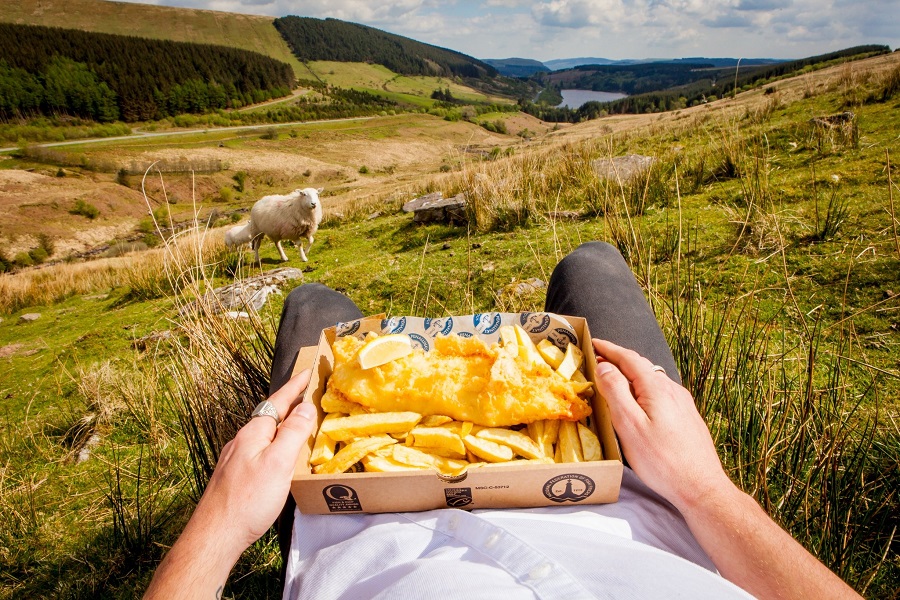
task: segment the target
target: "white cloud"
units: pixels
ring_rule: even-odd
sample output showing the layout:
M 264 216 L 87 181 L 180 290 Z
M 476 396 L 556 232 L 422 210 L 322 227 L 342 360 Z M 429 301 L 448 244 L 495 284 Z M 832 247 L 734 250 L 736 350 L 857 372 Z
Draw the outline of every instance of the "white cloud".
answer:
M 519 57 L 543 59 L 583 56 L 631 58 L 694 56 L 743 56 L 802 57 L 866 43 L 900 44 L 900 33 L 891 15 L 898 15 L 900 0 L 535 0 L 392 0 L 380 1 L 356 0 L 139 0 L 152 3 L 274 16 L 295 15 L 320 18 L 331 17 L 365 24 L 479 57 Z

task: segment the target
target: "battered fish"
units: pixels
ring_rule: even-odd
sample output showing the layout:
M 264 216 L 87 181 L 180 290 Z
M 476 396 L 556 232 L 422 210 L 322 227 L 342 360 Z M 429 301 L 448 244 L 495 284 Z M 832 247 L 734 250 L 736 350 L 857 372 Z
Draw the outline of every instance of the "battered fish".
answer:
M 519 356 L 511 356 L 496 345 L 489 347 L 482 340 L 451 335 L 435 339 L 433 351 L 426 353 L 419 349 L 407 356 L 367 370 L 360 369 L 357 355 L 364 342 L 351 336 L 340 338 L 333 345 L 335 360 L 333 372 L 328 382 L 328 393 L 339 394 L 351 401 L 381 412 L 412 411 L 427 415 L 442 415 L 488 427 L 517 425 L 548 419 L 579 420 L 591 414 L 591 407 L 575 391 L 577 384 L 566 380 L 545 364 L 529 364 Z

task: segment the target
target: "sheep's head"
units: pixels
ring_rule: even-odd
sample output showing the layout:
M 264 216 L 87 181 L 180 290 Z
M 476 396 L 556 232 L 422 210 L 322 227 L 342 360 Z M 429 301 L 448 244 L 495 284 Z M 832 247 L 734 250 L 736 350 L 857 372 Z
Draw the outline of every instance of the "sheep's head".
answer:
M 294 191 L 294 195 L 299 199 L 303 207 L 311 210 L 320 205 L 319 193 L 322 189 L 308 188 L 303 189 L 298 189 Z

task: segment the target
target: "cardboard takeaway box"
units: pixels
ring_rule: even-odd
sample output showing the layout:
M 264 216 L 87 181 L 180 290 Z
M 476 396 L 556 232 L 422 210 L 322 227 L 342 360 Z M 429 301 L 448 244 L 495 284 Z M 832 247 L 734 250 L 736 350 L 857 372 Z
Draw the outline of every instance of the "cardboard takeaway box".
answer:
M 421 511 L 442 508 L 512 508 L 610 503 L 618 500 L 623 470 L 623 463 L 606 404 L 597 391 L 593 369 L 585 369 L 585 374 L 594 385 L 592 424 L 602 444 L 604 460 L 591 462 L 473 468 L 458 476 L 448 477 L 431 470 L 385 473 L 352 472 L 330 475 L 314 475 L 308 463 L 312 442 L 300 453 L 292 482 L 291 491 L 301 512 L 308 514 L 335 514 Z M 439 334 L 477 335 L 489 343 L 499 338 L 496 332 L 502 324 L 520 323 L 535 343 L 547 337 L 563 348 L 567 340 L 578 343 L 589 365 L 596 361 L 585 319 L 544 313 L 485 313 L 477 315 L 439 319 L 369 317 L 323 330 L 317 347 L 301 348 L 295 367 L 295 373 L 312 365 L 312 377 L 305 396 L 319 408 L 319 423 L 324 416 L 320 402 L 333 366 L 332 342 L 340 335 L 361 335 L 369 331 L 380 333 L 408 333 L 415 343 L 428 349 L 429 339 Z

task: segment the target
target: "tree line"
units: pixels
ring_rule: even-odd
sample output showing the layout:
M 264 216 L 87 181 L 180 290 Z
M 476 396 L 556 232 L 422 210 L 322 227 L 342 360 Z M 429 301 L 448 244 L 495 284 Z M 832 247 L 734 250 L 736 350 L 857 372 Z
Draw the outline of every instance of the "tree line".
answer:
M 275 19 L 274 24 L 293 52 L 302 61 L 319 61 L 364 62 L 380 64 L 397 73 L 406 75 L 453 76 L 480 78 L 497 76 L 498 72 L 488 64 L 458 52 L 426 44 L 366 26 L 330 18 L 323 20 L 305 17 L 288 16 Z
M 128 122 L 162 118 L 184 113 L 200 113 L 216 109 L 233 108 L 288 95 L 294 84 L 294 73 L 289 65 L 258 53 L 220 46 L 168 41 L 37 26 L 0 23 L 0 120 L 62 114 L 105 122 L 120 120 Z

